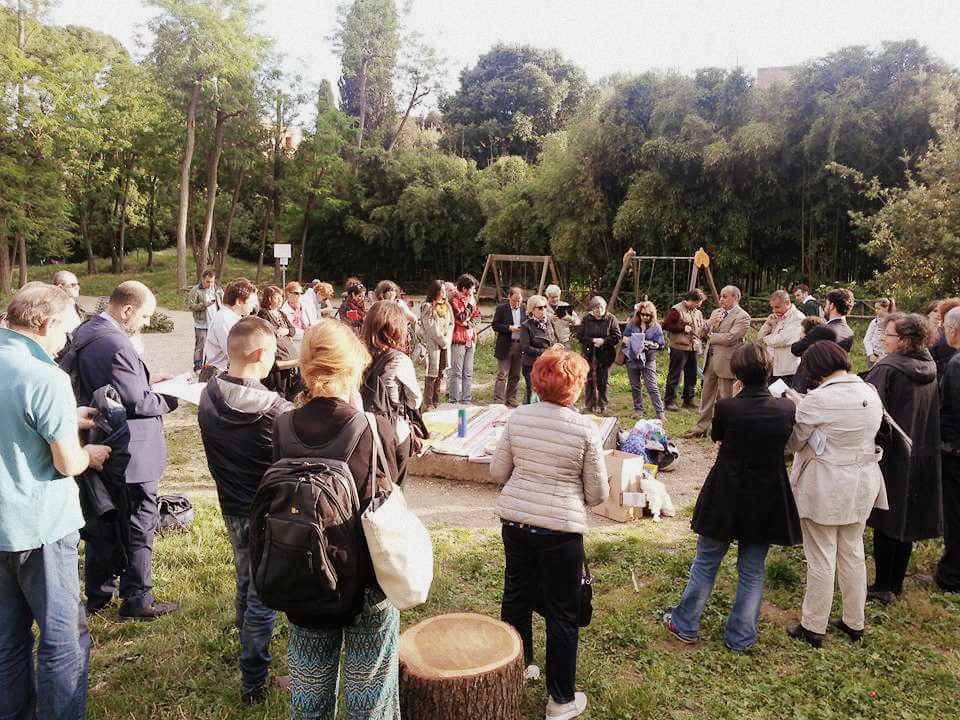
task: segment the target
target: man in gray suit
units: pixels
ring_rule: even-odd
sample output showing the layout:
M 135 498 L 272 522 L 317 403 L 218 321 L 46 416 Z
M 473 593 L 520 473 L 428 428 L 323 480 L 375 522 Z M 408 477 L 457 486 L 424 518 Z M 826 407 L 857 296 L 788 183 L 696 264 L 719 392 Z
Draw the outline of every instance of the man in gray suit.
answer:
M 742 294 L 736 286 L 725 286 L 720 293 L 720 306 L 713 311 L 707 322 L 707 335 L 708 345 L 706 365 L 703 379 L 699 420 L 691 431 L 682 436 L 686 438 L 703 437 L 709 432 L 717 399 L 730 398 L 733 393 L 734 375 L 730 366 L 730 360 L 736 347 L 743 343 L 750 321 L 750 315 L 738 305 Z

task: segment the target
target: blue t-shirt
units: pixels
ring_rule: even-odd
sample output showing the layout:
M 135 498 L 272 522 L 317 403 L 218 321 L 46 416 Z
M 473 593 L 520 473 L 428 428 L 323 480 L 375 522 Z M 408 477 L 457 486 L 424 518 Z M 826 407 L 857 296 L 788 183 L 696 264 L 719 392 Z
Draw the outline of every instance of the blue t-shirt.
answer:
M 58 541 L 84 526 L 76 481 L 72 478 L 61 476 L 54 466 L 50 443 L 78 435 L 76 401 L 69 377 L 33 340 L 12 330 L 0 329 L 0 375 L 3 379 L 3 410 L 0 414 L 0 551 L 27 551 Z

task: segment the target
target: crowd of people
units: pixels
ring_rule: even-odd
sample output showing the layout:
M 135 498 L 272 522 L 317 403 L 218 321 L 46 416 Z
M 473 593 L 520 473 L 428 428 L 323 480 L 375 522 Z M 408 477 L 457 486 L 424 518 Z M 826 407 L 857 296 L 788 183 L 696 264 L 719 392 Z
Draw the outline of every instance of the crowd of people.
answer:
M 932 577 L 917 579 L 946 591 L 960 591 L 960 301 L 945 299 L 921 314 L 899 313 L 890 297 L 879 299 L 864 342 L 870 367 L 862 377 L 852 373 L 851 292 L 831 289 L 822 306 L 806 286 L 773 292 L 755 343 L 745 341 L 750 320 L 735 286 L 721 288 L 718 307 L 705 319 L 703 292 L 693 289 L 660 320 L 653 302 L 641 301 L 623 327 L 601 297 L 591 297 L 581 318 L 553 284 L 541 296 L 513 288 L 491 318 L 497 368 L 493 400 L 514 407 L 489 470 L 503 488 L 494 510 L 501 520 L 506 564 L 501 614 L 522 636 L 527 679 L 540 677 L 533 660 L 532 612 L 546 618 L 546 718 L 575 718 L 585 710 L 587 699 L 575 686 L 587 508 L 605 501 L 609 488 L 597 426 L 577 408 L 606 412 L 610 369 L 625 364 L 636 415 L 644 415 L 644 389 L 656 417 L 695 404 L 700 357 L 705 357 L 699 416 L 689 436 L 710 436 L 720 449 L 697 501 L 691 525 L 699 537 L 686 589 L 662 621 L 681 642 L 695 643 L 720 563 L 736 541 L 738 586 L 723 637 L 727 648 L 740 653 L 755 644 L 769 545 L 802 545 L 808 572 L 799 621 L 786 631 L 818 648 L 831 627 L 857 642 L 864 634 L 866 601 L 893 604 L 902 593 L 914 542 L 943 535 L 945 550 Z M 340 688 L 350 717 L 398 718 L 399 613 L 379 587 L 365 544 L 356 562 L 356 611 L 349 619 L 289 611 L 288 678 L 273 673 L 270 647 L 277 612 L 262 602 L 253 573 L 251 507 L 270 465 L 287 458 L 326 458 L 343 464 L 355 482 L 359 512 L 400 484 L 425 432 L 420 411 L 440 404 L 445 373 L 449 402 L 471 403 L 474 353 L 481 330 L 476 278 L 432 282 L 417 313 L 392 281 L 381 281 L 370 294 L 359 279 L 350 278 L 336 308 L 329 283 L 258 287 L 242 277 L 220 287 L 211 271 L 186 295 L 195 324 L 194 370 L 206 379 L 197 419 L 236 569 L 235 621 L 240 637 L 240 698 L 259 703 L 274 687 L 290 691 L 292 718 L 333 717 Z M 138 338 L 156 310 L 156 298 L 144 284 L 130 280 L 116 286 L 104 310 L 86 319 L 77 303 L 80 282 L 70 273 L 57 273 L 52 284 L 28 283 L 11 299 L 0 335 L 0 366 L 11 407 L 0 419 L 0 634 L 0 717 L 83 718 L 90 642 L 86 617 L 118 602 L 120 618 L 150 620 L 179 610 L 153 595 L 152 560 L 160 477 L 167 464 L 162 417 L 177 408 L 177 399 L 156 392 Z M 866 527 L 873 528 L 874 581 L 868 585 L 863 537 Z M 656 363 L 662 350 L 670 351 L 665 395 L 660 395 Z M 86 545 L 82 594 L 77 566 L 81 530 Z M 839 582 L 843 614 L 830 618 L 835 582 Z M 32 623 L 40 625 L 40 641 L 34 661 Z M 418 355 L 426 366 L 421 387 L 414 366 Z

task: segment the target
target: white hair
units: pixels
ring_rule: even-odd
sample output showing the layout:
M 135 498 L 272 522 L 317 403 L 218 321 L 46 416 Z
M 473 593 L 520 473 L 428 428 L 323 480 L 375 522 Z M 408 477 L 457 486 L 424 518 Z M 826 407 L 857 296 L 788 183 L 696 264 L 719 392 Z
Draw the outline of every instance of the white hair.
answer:
M 960 329 L 960 306 L 953 308 L 946 313 L 942 320 L 944 326 L 950 327 L 954 329 Z
M 561 290 L 559 286 L 555 284 L 551 284 L 546 287 L 544 291 L 544 295 L 548 297 L 554 295 L 560 296 Z
M 606 309 L 607 305 L 606 301 L 600 296 L 594 296 L 590 301 L 589 306 L 591 310 L 596 307 L 600 307 Z
M 722 288 L 721 293 L 725 291 L 731 291 L 735 298 L 739 301 L 741 298 L 741 292 L 739 288 L 733 285 L 729 285 Z

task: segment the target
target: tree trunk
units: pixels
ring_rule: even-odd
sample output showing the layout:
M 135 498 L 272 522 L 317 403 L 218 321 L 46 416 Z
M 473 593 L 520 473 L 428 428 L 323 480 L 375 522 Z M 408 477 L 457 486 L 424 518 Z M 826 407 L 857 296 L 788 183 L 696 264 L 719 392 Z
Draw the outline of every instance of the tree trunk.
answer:
M 300 251 L 298 273 L 298 278 L 302 281 L 304 277 L 303 272 L 306 247 L 308 237 L 309 223 L 309 217 L 312 207 L 314 198 L 311 194 L 306 201 L 300 243 Z
M 281 174 L 281 153 L 282 127 L 282 108 L 281 99 L 278 94 L 276 106 L 276 123 L 275 132 L 272 192 L 271 196 L 272 206 L 271 211 L 273 226 L 274 245 L 280 242 L 280 231 L 278 221 L 280 214 L 280 195 L 279 182 Z M 279 277 L 279 260 L 274 260 L 274 283 Z
M 400 640 L 400 695 L 401 715 L 407 720 L 520 720 L 524 669 L 522 643 L 515 629 L 501 621 L 473 613 L 454 613 L 429 618 L 404 631 Z
M 19 230 L 16 234 L 17 244 L 17 249 L 19 260 L 19 283 L 18 287 L 21 287 L 28 282 L 28 267 L 26 241 L 25 237 Z
M 241 190 L 245 176 L 245 170 L 241 170 L 236 182 L 231 200 L 231 205 L 228 214 L 223 243 L 218 249 L 216 260 L 215 271 L 218 278 L 222 276 L 223 272 L 228 256 L 231 238 L 232 226 L 235 216 Z
M 218 171 L 223 149 L 226 121 L 230 116 L 223 111 L 218 109 L 216 115 L 214 143 L 208 156 L 207 189 L 207 199 L 203 233 L 200 242 L 196 260 L 197 277 L 200 278 L 206 267 L 213 229 L 217 190 L 218 192 Z
M 157 188 L 159 180 L 158 176 L 154 175 L 151 180 L 150 189 L 150 198 L 148 208 L 148 225 L 147 248 L 148 255 L 147 266 L 147 270 L 153 270 L 154 266 L 154 248 L 157 234 L 156 229 L 156 202 Z
M 116 251 L 114 254 L 114 273 L 123 273 L 125 270 L 125 242 L 126 220 L 126 211 L 128 202 L 130 181 L 132 172 L 132 164 L 127 170 L 124 182 L 119 210 L 119 225 L 116 246 Z
M 96 265 L 96 259 L 93 250 L 89 229 L 89 225 L 88 210 L 86 202 L 82 200 L 79 210 L 80 230 L 86 253 L 87 259 L 87 270 L 89 274 L 95 274 L 97 270 Z
M 195 82 L 187 109 L 186 138 L 180 170 L 180 184 L 177 232 L 177 260 L 176 279 L 178 289 L 187 287 L 187 234 L 188 214 L 191 191 L 191 166 L 195 145 L 197 108 L 201 94 L 201 87 L 199 82 Z
M 12 264 L 9 244 L 9 240 L 6 229 L 6 221 L 0 223 L 0 291 L 9 298 L 12 294 Z
M 264 213 L 264 219 L 262 227 L 258 258 L 257 270 L 255 284 L 260 285 L 262 273 L 263 268 L 266 242 L 270 223 L 270 210 L 267 206 Z
M 366 92 L 367 82 L 367 68 L 369 61 L 365 56 L 362 61 L 360 73 L 361 77 L 360 96 L 360 113 L 357 144 L 357 151 L 361 150 L 365 129 L 365 125 L 367 109 L 367 96 Z M 359 163 L 359 151 L 357 161 Z
M 387 153 L 392 151 L 406 123 L 413 108 L 420 98 L 418 97 L 419 81 L 417 81 L 414 86 L 407 108 L 396 130 L 393 134 L 387 148 Z

